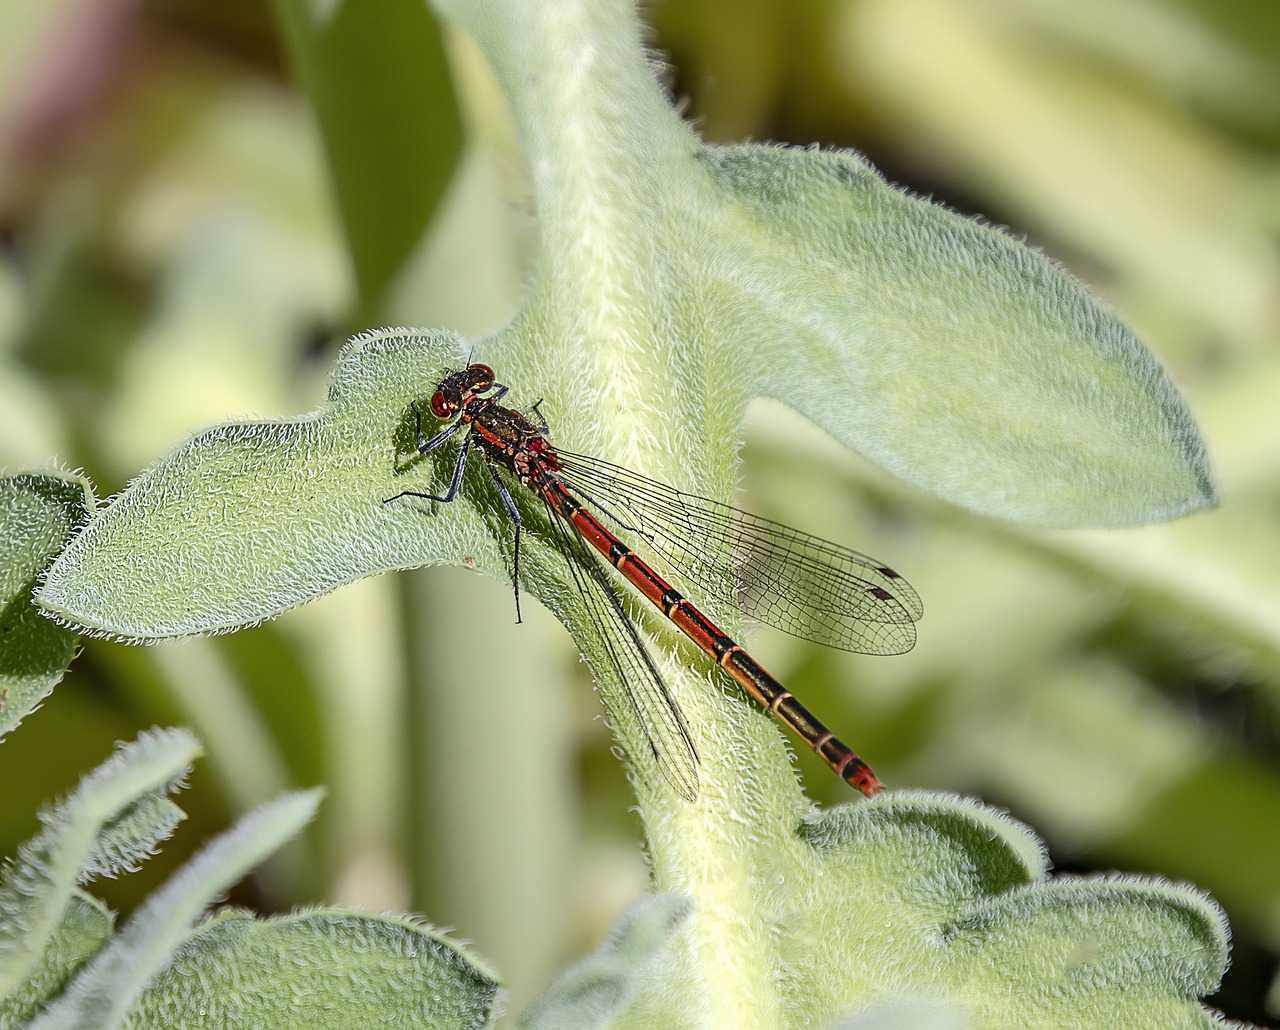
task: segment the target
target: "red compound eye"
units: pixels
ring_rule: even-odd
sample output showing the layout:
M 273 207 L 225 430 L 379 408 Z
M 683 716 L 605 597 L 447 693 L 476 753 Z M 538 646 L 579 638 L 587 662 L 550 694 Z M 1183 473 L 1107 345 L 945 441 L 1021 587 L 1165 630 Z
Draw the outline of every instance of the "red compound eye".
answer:
M 478 363 L 474 363 L 469 366 L 471 372 L 475 373 L 478 378 L 481 377 L 489 381 L 494 380 L 495 374 L 492 368 L 484 364 Z
M 458 410 L 458 402 L 446 397 L 443 391 L 437 391 L 433 396 L 430 402 L 431 411 L 439 419 L 447 418 Z

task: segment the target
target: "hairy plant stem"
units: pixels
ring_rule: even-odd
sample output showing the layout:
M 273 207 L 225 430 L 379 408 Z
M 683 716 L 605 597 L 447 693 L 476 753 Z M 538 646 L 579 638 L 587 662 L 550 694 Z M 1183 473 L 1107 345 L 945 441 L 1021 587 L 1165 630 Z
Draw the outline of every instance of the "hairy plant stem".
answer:
M 539 226 L 540 254 L 529 306 L 516 326 L 547 352 L 541 365 L 587 380 L 600 420 L 600 443 L 626 464 L 661 476 L 663 466 L 712 467 L 701 480 L 731 490 L 737 439 L 712 440 L 707 453 L 692 453 L 699 427 L 671 427 L 659 401 L 676 371 L 654 353 L 653 340 L 662 333 L 668 299 L 660 219 L 669 194 L 664 180 L 676 165 L 691 166 L 701 144 L 672 108 L 654 78 L 642 45 L 640 24 L 631 0 L 437 0 L 437 6 L 474 33 L 504 85 L 523 143 Z M 693 979 L 706 1010 L 693 1020 L 711 1025 L 783 1025 L 766 901 L 771 885 L 785 881 L 801 847 L 793 832 L 806 807 L 777 731 L 766 718 L 689 671 L 690 662 L 668 658 L 663 670 L 681 701 L 701 751 L 702 791 L 697 804 L 685 803 L 651 771 L 636 781 L 657 887 L 685 892 L 695 903 L 683 975 Z M 627 740 L 632 755 L 643 752 L 643 743 Z

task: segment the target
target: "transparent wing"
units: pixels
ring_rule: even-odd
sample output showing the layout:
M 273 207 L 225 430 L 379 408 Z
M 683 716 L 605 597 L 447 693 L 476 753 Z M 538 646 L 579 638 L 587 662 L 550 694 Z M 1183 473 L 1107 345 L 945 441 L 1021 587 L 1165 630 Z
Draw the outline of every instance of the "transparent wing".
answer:
M 748 615 L 792 635 L 852 652 L 885 655 L 910 651 L 916 640 L 915 624 L 924 611 L 918 593 L 896 571 L 868 556 L 776 522 L 655 482 L 621 467 L 580 455 L 558 451 L 563 478 L 599 516 L 628 532 L 643 537 L 692 592 L 740 607 Z
M 598 554 L 584 541 L 576 526 L 560 516 L 547 504 L 550 521 L 589 615 L 590 626 L 618 676 L 631 715 L 646 739 L 653 758 L 665 779 L 687 800 L 695 802 L 699 793 L 698 756 L 691 734 L 678 705 L 631 619 L 627 615 Z M 615 717 L 608 690 L 599 691 L 603 702 Z

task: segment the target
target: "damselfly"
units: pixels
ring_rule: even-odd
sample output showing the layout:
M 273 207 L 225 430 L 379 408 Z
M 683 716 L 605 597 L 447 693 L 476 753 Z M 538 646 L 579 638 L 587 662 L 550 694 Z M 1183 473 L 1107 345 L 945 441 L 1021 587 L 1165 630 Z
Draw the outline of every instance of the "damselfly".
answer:
M 598 554 L 734 679 L 760 705 L 787 725 L 843 779 L 869 797 L 883 788 L 869 766 L 806 709 L 790 692 L 634 551 L 616 533 L 639 536 L 677 578 L 720 604 L 740 606 L 748 615 L 797 636 L 853 652 L 886 655 L 907 652 L 914 644 L 923 607 L 914 589 L 894 570 L 864 555 L 775 522 L 657 483 L 619 466 L 554 448 L 536 423 L 500 402 L 508 391 L 487 365 L 474 363 L 443 378 L 429 402 L 432 415 L 451 423 L 427 439 L 417 407 L 417 450 L 424 455 L 467 428 L 446 493 L 441 495 L 405 490 L 387 501 L 409 496 L 449 503 L 458 492 L 469 451 L 474 443 L 484 457 L 513 526 L 517 605 L 521 515 L 497 469 L 504 468 L 545 502 L 558 549 L 564 554 L 599 642 L 625 688 L 626 699 L 661 772 L 687 800 L 697 799 L 698 754 L 682 712 L 628 613 Z

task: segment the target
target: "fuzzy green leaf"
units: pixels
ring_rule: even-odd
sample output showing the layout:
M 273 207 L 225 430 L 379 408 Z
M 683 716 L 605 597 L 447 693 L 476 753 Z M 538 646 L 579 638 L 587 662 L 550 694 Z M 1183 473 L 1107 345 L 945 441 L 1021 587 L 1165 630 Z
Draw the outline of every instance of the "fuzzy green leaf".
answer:
M 1214 1020 L 1196 999 L 1215 989 L 1227 964 L 1227 935 L 1222 912 L 1202 895 L 1187 888 L 1125 876 L 1107 880 L 1047 879 L 1040 845 L 1023 826 L 972 802 L 914 793 L 898 793 L 812 817 L 802 831 L 822 856 L 821 881 L 802 879 L 787 890 L 805 903 L 794 908 L 812 913 L 803 938 L 812 962 L 808 974 L 834 992 L 826 1001 L 848 1017 L 890 997 L 932 997 L 967 1014 L 969 1026 L 1211 1026 Z
M 86 856 L 81 873 L 82 879 L 86 881 L 102 877 L 114 877 L 139 870 L 143 860 L 152 855 L 160 842 L 168 838 L 185 817 L 185 813 L 165 795 L 163 788 L 143 795 L 104 826 L 93 851 Z
M 0 1030 L 26 1025 L 39 1007 L 60 988 L 109 937 L 114 925 L 114 918 L 102 903 L 81 891 L 73 892 L 62 916 L 61 922 L 51 936 L 38 964 L 31 968 L 26 978 L 0 1001 Z
M 134 639 L 151 639 L 231 630 L 263 620 L 347 582 L 382 571 L 473 557 L 482 545 L 488 568 L 502 569 L 503 558 L 475 510 L 465 505 L 443 506 L 435 517 L 407 502 L 383 503 L 401 490 L 430 481 L 431 464 L 417 465 L 409 403 L 429 397 L 443 364 L 457 361 L 461 342 L 449 334 L 426 336 L 387 330 L 356 339 L 343 354 L 325 408 L 301 419 L 221 425 L 196 436 L 132 483 L 103 510 L 53 566 L 39 595 L 41 605 L 60 618 L 91 633 Z
M 318 910 L 260 921 L 243 912 L 222 912 L 200 928 L 176 953 L 171 963 L 147 988 L 122 1025 L 129 1027 L 301 1026 L 339 1030 L 356 1026 L 428 1026 L 442 1030 L 487 1027 L 498 988 L 497 980 L 461 948 L 430 929 L 401 919 L 332 910 Z
M 600 952 L 562 977 L 522 1018 L 529 1028 L 582 1026 L 619 1028 L 661 1025 L 723 1025 L 774 1000 L 769 1025 L 858 1027 L 998 1028 L 1115 1027 L 1212 1027 L 1216 1020 L 1196 999 L 1215 990 L 1228 961 L 1225 921 L 1217 906 L 1192 889 L 1134 877 L 1088 880 L 1048 877 L 1042 845 L 1028 830 L 1002 814 L 964 799 L 901 791 L 806 818 L 788 851 L 763 855 L 751 890 L 762 933 L 751 953 L 726 952 L 723 936 L 694 915 L 688 898 L 661 896 L 626 917 Z M 725 954 L 750 968 L 775 971 L 753 999 L 716 997 Z M 704 905 L 718 898 L 694 887 Z M 719 898 L 729 897 L 730 885 L 721 882 Z M 690 967 L 701 972 L 691 979 L 680 974 Z
M 971 911 L 945 928 L 945 939 L 964 973 L 972 1004 L 981 1005 L 991 1020 L 1015 1003 L 1028 1011 L 1048 1014 L 1069 998 L 1085 1020 L 1095 1025 L 1213 1025 L 1209 1016 L 1193 1000 L 1216 990 L 1227 964 L 1227 930 L 1220 908 L 1193 890 L 1134 877 L 1110 879 L 1081 880 L 1063 878 L 1011 892 Z
M 673 940 L 691 913 L 688 899 L 680 895 L 667 894 L 646 898 L 627 912 L 593 956 L 567 970 L 521 1015 L 519 1025 L 527 1030 L 555 1030 L 560 1027 L 588 1029 L 634 1025 L 627 1011 L 642 998 L 650 1004 L 654 993 L 661 994 L 661 980 L 670 974 L 663 961 L 671 961 Z
M 1211 505 L 1217 499 L 1199 433 L 1167 376 L 1129 330 L 1065 271 L 1011 236 L 894 189 L 858 155 L 749 146 L 715 148 L 700 142 L 654 85 L 633 3 L 623 0 L 434 0 L 474 36 L 497 74 L 520 134 L 539 231 L 538 263 L 524 311 L 477 355 L 510 384 L 515 407 L 538 395 L 564 449 L 600 456 L 692 492 L 728 502 L 735 484 L 738 433 L 747 402 L 762 395 L 781 399 L 833 435 L 921 488 L 983 513 L 1043 524 L 1119 526 L 1170 518 Z M 693 913 L 687 937 L 696 988 L 669 1020 L 702 1006 L 714 1023 L 819 1025 L 848 1012 L 852 984 L 881 984 L 884 969 L 933 969 L 928 933 L 938 935 L 966 882 L 951 866 L 995 853 L 991 876 L 1001 890 L 1039 881 L 1043 871 L 1005 831 L 968 836 L 972 849 L 917 833 L 874 876 L 855 884 L 795 849 L 787 832 L 808 814 L 770 726 L 682 671 L 697 661 L 687 650 L 663 665 L 701 752 L 701 797 L 692 809 L 640 789 L 657 886 L 689 895 Z M 938 906 L 920 940 L 892 931 L 897 896 Z M 566 604 L 606 698 L 622 686 Z M 865 933 L 875 957 L 830 955 L 831 940 Z M 614 718 L 617 735 L 643 770 L 646 744 L 626 718 Z M 732 635 L 739 615 L 728 603 L 707 612 Z M 876 801 L 861 818 L 880 819 L 896 802 Z
M 87 521 L 95 503 L 88 481 L 73 475 L 25 474 L 0 478 L 0 739 L 11 730 L 46 697 L 63 675 L 73 655 L 76 643 L 74 634 L 41 615 L 32 598 L 39 578 L 76 530 Z
M 671 212 L 671 232 L 721 244 L 697 255 L 673 300 L 711 322 L 725 352 L 736 351 L 752 396 L 775 396 L 908 482 L 977 511 L 1034 524 L 1122 526 L 1169 519 L 1215 503 L 1215 494 L 1202 441 L 1185 404 L 1156 361 L 1131 332 L 1061 267 L 1006 233 L 897 190 L 856 153 L 741 146 L 702 149 L 698 163 L 716 186 L 716 204 Z
M 209 903 L 295 834 L 313 817 L 322 792 L 314 790 L 286 795 L 257 809 L 204 848 L 138 909 L 125 927 L 81 970 L 65 993 L 31 1024 L 32 1030 L 77 1025 L 114 1026 L 137 1000 L 149 982 L 169 964 L 177 948 L 190 936 L 192 923 Z
M 45 828 L 21 848 L 16 859 L 0 877 L 0 999 L 8 996 L 49 950 L 50 943 L 77 893 L 77 885 L 93 871 L 115 871 L 115 862 L 131 865 L 173 827 L 176 810 L 171 804 L 157 804 L 157 795 L 175 789 L 200 749 L 189 733 L 179 730 L 145 732 L 135 742 L 126 745 L 79 784 L 74 793 L 41 817 Z
M 556 0 L 534 5 L 508 0 L 435 0 L 477 37 L 499 76 L 522 135 L 540 225 L 540 261 L 524 313 L 486 349 L 485 361 L 517 383 L 534 371 L 538 390 L 560 389 L 597 451 L 648 471 L 692 476 L 694 488 L 726 494 L 742 408 L 753 396 L 779 397 L 843 441 L 917 486 L 983 513 L 1043 524 L 1121 526 L 1170 518 L 1214 504 L 1216 497 L 1202 443 L 1185 405 L 1158 364 L 1133 335 L 1071 275 L 1012 236 L 892 187 L 859 155 L 750 145 L 722 148 L 705 145 L 678 119 L 652 83 L 632 5 L 613 0 L 572 8 Z
M 1034 522 L 1117 525 L 1168 517 L 1212 502 L 1213 492 L 1196 428 L 1160 368 L 1121 325 L 1056 266 L 1002 234 L 895 191 L 854 155 L 701 145 L 653 88 L 628 4 L 450 0 L 495 63 L 524 136 L 541 234 L 538 271 L 522 316 L 482 347 L 521 409 L 539 394 L 565 448 L 604 455 L 708 496 L 729 496 L 742 411 L 752 396 L 776 396 L 910 481 L 978 510 Z M 809 821 L 770 723 L 688 673 L 685 659 L 663 662 L 703 754 L 700 798 L 690 805 L 641 791 L 657 881 L 689 898 L 689 920 L 652 954 L 673 956 L 668 980 L 590 969 L 576 986 L 591 1018 L 774 1025 L 817 1025 L 932 995 L 983 1025 L 997 1018 L 967 987 L 990 964 L 1043 975 L 1000 996 L 1016 1025 L 1049 1025 L 1061 1009 L 1106 1026 L 1123 1007 L 1112 971 L 1172 956 L 1125 1015 L 1207 1019 L 1190 994 L 1220 973 L 1226 951 L 1214 911 L 1128 883 L 1101 959 L 1064 987 L 1060 969 L 1033 966 L 1051 945 L 1012 933 L 1000 905 L 1062 889 L 1047 885 L 1039 843 L 1005 819 L 954 801 L 900 795 Z M 458 339 L 379 332 L 346 349 L 326 407 L 308 418 L 217 428 L 190 442 L 130 486 L 52 569 L 41 600 L 65 619 L 102 633 L 142 638 L 234 629 L 365 573 L 449 559 L 506 576 L 510 523 L 482 468 L 471 466 L 457 504 L 383 503 L 400 489 L 433 490 L 449 480 L 451 450 L 417 459 L 410 403 L 422 408 L 444 366 L 468 351 Z M 610 697 L 625 689 L 591 640 L 532 504 L 522 570 L 528 583 L 578 634 Z M 1054 943 L 1113 913 L 1091 893 L 1032 923 Z M 636 727 L 612 706 L 620 738 L 642 766 L 648 759 Z M 573 983 L 544 1011 L 569 1013 Z M 122 589 L 114 574 L 125 559 L 138 580 Z

